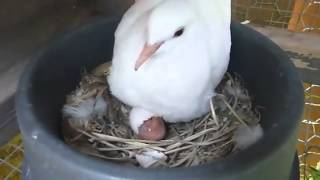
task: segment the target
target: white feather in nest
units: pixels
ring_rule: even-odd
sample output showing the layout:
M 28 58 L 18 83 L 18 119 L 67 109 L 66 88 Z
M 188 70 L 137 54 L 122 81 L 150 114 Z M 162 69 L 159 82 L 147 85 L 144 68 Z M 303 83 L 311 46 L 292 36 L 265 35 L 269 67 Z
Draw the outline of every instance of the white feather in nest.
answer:
M 242 125 L 240 126 L 235 130 L 233 138 L 236 143 L 236 147 L 241 150 L 245 149 L 253 144 L 259 140 L 263 135 L 263 130 L 260 124 L 256 124 L 256 125 L 248 127 L 249 126 Z
M 70 125 L 74 127 L 79 128 L 87 127 L 87 126 L 89 122 L 92 118 L 97 117 L 98 119 L 102 119 L 107 109 L 107 103 L 102 96 L 98 96 L 95 98 L 89 98 L 81 102 L 78 106 L 66 105 L 64 106 L 62 111 L 63 111 L 64 116 L 69 117 L 68 119 L 70 123 Z
M 138 154 L 135 155 L 135 157 L 138 162 L 143 168 L 147 168 L 152 166 L 154 164 L 160 161 L 165 161 L 167 158 L 168 157 L 164 154 L 158 151 L 150 149 L 145 149 L 142 153 Z
M 94 107 L 94 111 L 93 113 L 97 115 L 98 119 L 102 119 L 106 112 L 107 108 L 107 103 L 103 97 L 102 96 L 98 96 L 97 95 L 96 100 Z

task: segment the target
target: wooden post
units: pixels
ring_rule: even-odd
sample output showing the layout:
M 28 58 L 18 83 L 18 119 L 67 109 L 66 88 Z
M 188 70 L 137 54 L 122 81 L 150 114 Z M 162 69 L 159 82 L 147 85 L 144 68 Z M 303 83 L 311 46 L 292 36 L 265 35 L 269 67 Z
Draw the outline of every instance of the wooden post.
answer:
M 293 31 L 297 31 L 297 28 L 299 21 L 301 17 L 301 13 L 302 13 L 305 6 L 305 1 L 303 0 L 296 0 L 295 3 L 294 8 L 292 12 L 292 16 L 289 22 L 288 29 L 288 30 Z

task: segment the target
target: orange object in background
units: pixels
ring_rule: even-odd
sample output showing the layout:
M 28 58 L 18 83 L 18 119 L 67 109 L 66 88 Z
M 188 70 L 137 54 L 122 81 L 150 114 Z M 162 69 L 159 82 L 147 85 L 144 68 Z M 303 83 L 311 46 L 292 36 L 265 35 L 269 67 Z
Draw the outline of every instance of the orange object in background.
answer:
M 292 17 L 291 18 L 288 26 L 288 30 L 298 32 L 307 32 L 311 31 L 312 32 L 316 32 L 320 33 L 320 2 L 315 0 L 311 1 L 303 0 L 296 0 L 295 3 L 292 13 Z

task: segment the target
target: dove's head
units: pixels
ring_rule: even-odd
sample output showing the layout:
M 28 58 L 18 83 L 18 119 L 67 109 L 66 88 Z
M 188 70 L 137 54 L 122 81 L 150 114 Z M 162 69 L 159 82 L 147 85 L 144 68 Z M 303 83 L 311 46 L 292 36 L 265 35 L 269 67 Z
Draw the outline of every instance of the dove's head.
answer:
M 157 53 L 160 53 L 169 50 L 173 47 L 179 47 L 179 44 L 183 43 L 187 36 L 190 36 L 191 28 L 195 21 L 196 17 L 193 10 L 183 1 L 179 1 L 175 0 L 173 1 L 165 1 L 157 6 L 151 10 L 147 26 L 145 37 L 145 43 L 143 48 L 140 53 L 139 57 L 135 65 L 135 70 L 137 70 L 152 56 Z

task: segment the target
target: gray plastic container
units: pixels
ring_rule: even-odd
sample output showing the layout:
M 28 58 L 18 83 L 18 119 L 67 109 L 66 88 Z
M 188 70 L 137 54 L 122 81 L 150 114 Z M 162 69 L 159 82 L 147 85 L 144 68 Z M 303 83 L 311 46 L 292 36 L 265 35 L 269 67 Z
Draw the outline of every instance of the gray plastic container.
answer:
M 114 40 L 114 33 L 118 20 L 100 19 L 64 35 L 34 57 L 34 61 L 28 66 L 20 82 L 16 102 L 19 124 L 23 135 L 25 152 L 25 166 L 24 171 L 25 179 L 40 180 L 114 180 L 131 179 L 136 180 L 185 179 L 250 180 L 282 180 L 289 179 L 295 152 L 296 140 L 296 134 L 303 107 L 303 88 L 294 66 L 283 51 L 268 39 L 252 29 L 239 24 L 232 24 L 232 50 L 229 71 L 239 73 L 243 78 L 250 93 L 254 99 L 254 103 L 264 107 L 261 112 L 262 118 L 262 126 L 265 132 L 264 137 L 246 150 L 210 164 L 189 168 L 157 169 L 146 169 L 123 166 L 113 163 L 95 159 L 79 153 L 68 146 L 63 142 L 61 132 L 61 109 L 65 99 L 65 95 L 74 89 L 80 79 L 80 72 L 84 66 L 90 69 L 107 60 L 111 60 Z

